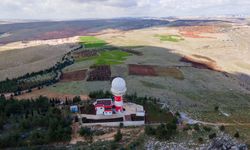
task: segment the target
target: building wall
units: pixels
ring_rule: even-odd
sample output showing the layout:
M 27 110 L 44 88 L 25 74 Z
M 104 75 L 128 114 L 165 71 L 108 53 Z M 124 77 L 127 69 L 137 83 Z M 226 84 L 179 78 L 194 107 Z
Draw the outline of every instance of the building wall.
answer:
M 99 115 L 103 115 L 104 111 L 104 107 L 96 107 L 96 114 Z
M 112 111 L 104 111 L 104 115 L 109 116 L 107 115 L 112 115 Z
M 122 122 L 112 122 L 98 123 L 82 123 L 81 126 L 89 126 L 100 125 L 105 126 L 109 126 L 113 127 L 111 126 L 117 127 L 115 126 L 120 126 L 120 123 L 123 123 L 124 126 L 141 126 L 145 125 L 145 121 L 126 121 Z

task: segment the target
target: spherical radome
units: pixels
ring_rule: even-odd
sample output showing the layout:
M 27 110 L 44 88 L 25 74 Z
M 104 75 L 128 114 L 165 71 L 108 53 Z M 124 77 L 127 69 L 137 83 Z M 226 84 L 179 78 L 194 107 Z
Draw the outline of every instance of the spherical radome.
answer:
M 111 92 L 118 95 L 122 95 L 125 94 L 126 90 L 127 90 L 126 87 L 126 83 L 124 79 L 119 77 L 118 77 L 114 79 L 113 80 L 111 86 Z

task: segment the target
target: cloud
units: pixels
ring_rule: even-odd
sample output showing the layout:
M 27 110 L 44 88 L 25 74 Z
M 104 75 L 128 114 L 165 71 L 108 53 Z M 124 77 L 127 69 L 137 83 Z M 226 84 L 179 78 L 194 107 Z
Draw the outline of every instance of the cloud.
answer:
M 109 6 L 118 7 L 135 7 L 137 5 L 137 1 L 135 0 L 73 0 L 73 1 L 84 4 L 89 3 L 90 3 L 94 4 L 98 6 L 99 5 Z
M 0 9 L 0 19 L 67 19 L 99 18 L 129 17 L 151 16 L 155 17 L 178 16 L 211 16 L 229 14 L 237 14 L 250 15 L 250 0 L 206 0 L 208 1 L 200 0 L 1 0 Z

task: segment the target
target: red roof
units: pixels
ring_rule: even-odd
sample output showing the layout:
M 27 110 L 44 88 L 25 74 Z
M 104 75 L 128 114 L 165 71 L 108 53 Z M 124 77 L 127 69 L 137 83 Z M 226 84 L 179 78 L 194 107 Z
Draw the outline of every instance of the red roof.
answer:
M 110 106 L 112 105 L 112 100 L 110 99 L 98 99 L 100 100 L 96 100 L 96 102 L 95 106 L 97 107 Z

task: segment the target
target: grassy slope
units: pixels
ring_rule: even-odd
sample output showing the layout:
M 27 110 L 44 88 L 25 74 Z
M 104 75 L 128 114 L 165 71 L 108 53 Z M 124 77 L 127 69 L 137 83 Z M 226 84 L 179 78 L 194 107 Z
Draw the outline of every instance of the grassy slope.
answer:
M 83 36 L 81 37 L 80 38 L 80 43 L 82 44 L 87 48 L 101 47 L 107 44 L 105 41 L 92 36 Z
M 114 50 L 110 51 L 104 51 L 99 53 L 99 56 L 95 56 L 87 58 L 80 58 L 76 60 L 78 62 L 90 60 L 93 60 L 95 65 L 114 65 L 121 64 L 126 60 L 129 55 L 130 57 L 130 54 L 129 53 L 118 50 Z

